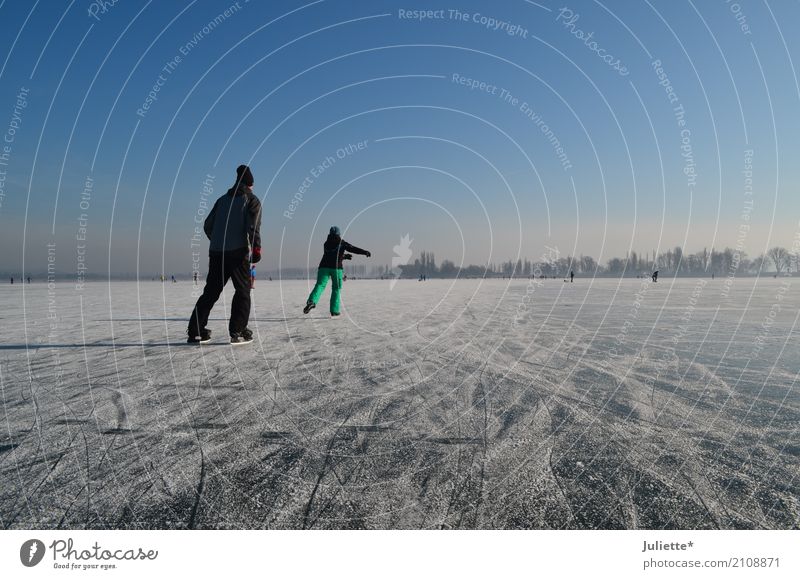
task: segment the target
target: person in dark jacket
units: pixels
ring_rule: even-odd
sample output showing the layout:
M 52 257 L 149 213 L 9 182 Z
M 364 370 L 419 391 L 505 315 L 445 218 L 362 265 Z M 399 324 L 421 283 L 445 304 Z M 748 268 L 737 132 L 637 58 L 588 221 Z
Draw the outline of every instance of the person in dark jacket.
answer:
M 335 317 L 340 315 L 341 295 L 341 289 L 343 281 L 343 260 L 352 258 L 353 253 L 371 257 L 371 252 L 352 245 L 342 239 L 339 227 L 335 226 L 330 228 L 329 234 L 324 244 L 324 253 L 318 267 L 316 284 L 308 298 L 303 312 L 308 313 L 317 305 L 330 277 L 332 284 L 332 290 L 330 302 L 330 314 Z
M 251 171 L 246 165 L 240 165 L 236 171 L 237 177 L 235 185 L 216 201 L 204 223 L 204 231 L 210 241 L 209 254 L 209 269 L 203 293 L 198 300 L 192 313 L 188 329 L 188 342 L 193 343 L 210 342 L 210 332 L 206 327 L 211 310 L 229 279 L 233 281 L 235 292 L 231 308 L 229 331 L 232 344 L 252 342 L 252 333 L 247 327 L 251 307 L 250 290 L 250 267 L 261 259 L 261 240 L 260 236 L 261 206 L 259 199 L 252 192 L 254 181 Z

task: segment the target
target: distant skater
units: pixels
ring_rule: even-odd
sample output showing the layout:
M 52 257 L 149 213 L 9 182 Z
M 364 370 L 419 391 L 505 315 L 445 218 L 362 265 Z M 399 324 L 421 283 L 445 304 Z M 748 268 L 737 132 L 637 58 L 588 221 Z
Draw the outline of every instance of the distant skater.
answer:
M 364 255 L 369 258 L 371 254 L 370 252 L 352 245 L 342 239 L 339 227 L 335 226 L 330 228 L 329 234 L 324 244 L 324 253 L 318 267 L 316 283 L 306 302 L 303 312 L 307 314 L 317 305 L 330 277 L 332 286 L 330 305 L 330 313 L 332 317 L 340 316 L 341 292 L 343 280 L 343 260 L 353 258 L 347 252 Z
M 574 281 L 574 271 L 571 270 L 570 273 L 570 283 L 573 283 Z
M 658 270 L 657 270 L 653 272 L 652 277 L 652 282 L 657 282 L 658 276 Z
M 198 271 L 195 270 L 193 273 L 193 282 L 196 287 L 198 284 Z
M 254 289 L 255 285 L 256 277 L 256 268 L 254 263 L 250 268 L 250 289 Z
M 247 326 L 251 309 L 250 286 L 250 267 L 261 259 L 260 225 L 261 221 L 261 203 L 252 191 L 254 180 L 249 167 L 241 165 L 236 169 L 237 177 L 235 185 L 217 200 L 204 222 L 204 231 L 210 241 L 209 252 L 209 267 L 205 287 L 192 312 L 187 332 L 189 343 L 202 343 L 210 341 L 211 333 L 206 327 L 210 312 L 228 281 L 232 279 L 235 290 L 229 323 L 229 332 L 232 344 L 243 344 L 252 342 L 254 336 Z
M 13 276 L 11 277 L 10 278 L 10 284 L 12 285 L 14 284 L 14 280 Z

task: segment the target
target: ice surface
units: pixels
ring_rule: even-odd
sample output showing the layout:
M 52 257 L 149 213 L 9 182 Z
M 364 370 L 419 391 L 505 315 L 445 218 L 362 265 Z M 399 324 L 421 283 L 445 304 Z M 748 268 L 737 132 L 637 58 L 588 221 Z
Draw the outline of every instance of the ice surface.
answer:
M 6 528 L 797 528 L 799 523 L 800 400 L 796 381 L 800 363 L 798 279 L 739 279 L 726 292 L 724 280 L 577 280 L 573 285 L 559 280 L 451 280 L 407 281 L 351 280 L 345 283 L 343 316 L 330 320 L 324 301 L 306 317 L 301 311 L 310 287 L 308 281 L 257 281 L 251 325 L 257 340 L 249 346 L 229 346 L 225 316 L 232 288 L 211 314 L 212 344 L 185 345 L 186 320 L 194 302 L 192 282 L 87 283 L 82 291 L 63 281 L 52 292 L 42 283 L 0 286 L 0 312 L 4 330 L 0 345 L 0 523 Z

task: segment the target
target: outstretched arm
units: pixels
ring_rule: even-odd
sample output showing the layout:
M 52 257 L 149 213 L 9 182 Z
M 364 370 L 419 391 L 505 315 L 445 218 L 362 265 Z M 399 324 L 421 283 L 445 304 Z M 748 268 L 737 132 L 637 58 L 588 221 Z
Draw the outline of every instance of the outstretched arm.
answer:
M 342 250 L 346 251 L 350 251 L 352 253 L 360 254 L 369 257 L 371 256 L 371 253 L 367 250 L 362 249 L 352 245 L 345 241 L 342 241 L 340 246 Z

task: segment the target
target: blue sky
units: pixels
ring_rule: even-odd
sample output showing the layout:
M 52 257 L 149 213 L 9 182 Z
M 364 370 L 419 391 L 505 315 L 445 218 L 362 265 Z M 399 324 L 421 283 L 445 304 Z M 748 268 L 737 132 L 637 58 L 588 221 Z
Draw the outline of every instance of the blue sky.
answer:
M 548 245 L 565 254 L 589 254 L 603 261 L 632 249 L 643 253 L 680 245 L 689 251 L 740 244 L 752 256 L 775 244 L 790 246 L 800 222 L 798 151 L 800 88 L 797 81 L 798 41 L 788 24 L 799 21 L 800 5 L 786 2 L 591 2 L 461 1 L 451 4 L 381 1 L 257 2 L 117 2 L 101 12 L 96 3 L 76 2 L 2 2 L 0 15 L 0 130 L 10 141 L 0 176 L 0 271 L 45 270 L 50 243 L 60 272 L 74 272 L 80 250 L 90 273 L 190 272 L 194 251 L 205 255 L 208 246 L 191 247 L 195 218 L 203 213 L 204 183 L 210 184 L 212 201 L 231 185 L 237 164 L 250 163 L 264 208 L 264 268 L 316 265 L 328 226 L 340 224 L 348 241 L 373 250 L 372 264 L 389 263 L 402 234 L 414 239 L 412 247 L 468 264 L 542 255 Z M 744 172 L 752 167 L 752 190 Z M 420 20 L 413 11 L 432 10 Z

